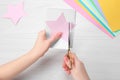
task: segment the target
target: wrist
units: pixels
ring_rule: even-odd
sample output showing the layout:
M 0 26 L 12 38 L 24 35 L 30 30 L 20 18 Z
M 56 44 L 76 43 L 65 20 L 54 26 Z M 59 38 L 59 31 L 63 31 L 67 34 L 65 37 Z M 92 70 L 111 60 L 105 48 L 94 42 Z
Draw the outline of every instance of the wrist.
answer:
M 73 78 L 76 80 L 82 80 L 80 75 L 78 75 Z
M 35 48 L 32 48 L 30 51 L 31 54 L 35 54 L 34 55 L 39 57 L 39 58 L 43 56 L 41 51 L 38 52 Z
M 87 74 L 81 73 L 79 73 L 75 75 L 72 77 L 76 80 L 90 80 Z
M 78 80 L 90 80 L 87 74 L 82 74 L 80 75 Z

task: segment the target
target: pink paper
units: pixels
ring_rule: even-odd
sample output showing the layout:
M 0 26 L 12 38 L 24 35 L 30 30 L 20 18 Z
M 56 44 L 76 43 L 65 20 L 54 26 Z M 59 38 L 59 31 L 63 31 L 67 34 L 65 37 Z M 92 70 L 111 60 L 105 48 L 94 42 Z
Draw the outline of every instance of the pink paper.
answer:
M 111 38 L 113 38 L 113 36 L 104 28 L 96 21 L 90 16 L 89 15 L 88 13 L 84 11 L 81 7 L 74 2 L 74 0 L 64 0 L 64 1 L 74 8 L 75 10 L 76 8 L 76 12 L 77 11 L 90 21 L 94 24 L 101 30 Z
M 62 32 L 63 33 L 62 37 L 63 41 L 64 39 L 67 43 L 68 39 L 68 25 L 69 27 L 68 23 L 65 18 L 64 14 L 61 14 L 58 18 L 57 20 L 53 21 L 47 21 L 46 23 L 51 30 L 51 35 L 53 35 L 57 33 L 58 32 Z M 73 27 L 72 25 L 71 30 Z
M 23 2 L 21 3 L 20 3 L 16 5 L 8 5 L 8 12 L 2 17 L 6 18 L 11 19 L 15 25 L 16 24 L 17 24 L 22 17 L 25 16 L 24 10 L 24 6 Z

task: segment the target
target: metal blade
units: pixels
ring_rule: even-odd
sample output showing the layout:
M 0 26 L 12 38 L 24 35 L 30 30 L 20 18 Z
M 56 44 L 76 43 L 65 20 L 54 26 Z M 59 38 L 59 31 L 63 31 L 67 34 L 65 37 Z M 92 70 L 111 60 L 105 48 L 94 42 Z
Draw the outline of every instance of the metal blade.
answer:
M 69 22 L 68 31 L 69 31 L 68 34 L 68 51 L 70 51 L 70 28 L 71 26 Z

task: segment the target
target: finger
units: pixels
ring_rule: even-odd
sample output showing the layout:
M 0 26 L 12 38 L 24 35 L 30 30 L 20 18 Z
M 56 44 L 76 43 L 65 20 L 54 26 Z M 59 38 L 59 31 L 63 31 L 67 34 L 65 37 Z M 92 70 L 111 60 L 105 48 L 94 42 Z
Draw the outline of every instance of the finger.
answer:
M 64 56 L 63 67 L 65 70 L 69 70 L 69 69 L 66 63 L 65 62 L 65 58 Z
M 65 56 L 64 59 L 63 66 L 64 70 L 70 71 L 70 69 L 68 65 L 66 64 L 66 60 L 67 56 Z M 67 61 L 68 61 L 68 60 L 67 59 Z
M 49 39 L 47 40 L 51 43 L 55 42 L 61 38 L 62 34 L 62 32 L 60 32 L 54 35 Z
M 65 66 L 64 69 L 66 71 L 68 71 L 69 70 L 67 66 Z
M 71 71 L 67 68 L 69 67 L 65 67 L 63 68 L 65 72 L 67 71 Z
M 63 63 L 62 67 L 65 68 L 66 66 L 65 61 L 63 61 Z
M 44 30 L 40 31 L 38 34 L 38 38 L 41 40 L 46 40 L 46 31 Z
M 67 55 L 64 60 L 65 60 L 65 63 L 70 71 L 71 67 L 72 69 L 71 62 L 68 58 Z
M 70 59 L 72 63 L 72 68 L 74 68 L 76 64 L 78 61 L 78 60 L 77 56 L 73 53 L 70 52 L 69 57 L 70 55 Z
M 70 71 L 66 71 L 66 72 L 69 76 L 71 72 Z
M 69 70 L 65 70 L 65 72 L 69 75 L 71 72 Z

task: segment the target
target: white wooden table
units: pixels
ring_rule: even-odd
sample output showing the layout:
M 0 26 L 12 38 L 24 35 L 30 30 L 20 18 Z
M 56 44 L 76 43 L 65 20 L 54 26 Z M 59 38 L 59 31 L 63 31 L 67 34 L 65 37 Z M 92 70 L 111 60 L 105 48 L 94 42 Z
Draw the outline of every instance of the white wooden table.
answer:
M 120 36 L 116 37 L 115 39 L 111 39 L 101 31 L 95 26 L 79 14 L 77 12 L 77 25 L 74 30 L 73 50 L 77 55 L 84 63 L 90 76 L 91 80 L 120 80 L 120 48 Z M 25 5 L 25 10 L 28 15 L 22 18 L 18 24 L 19 25 L 14 25 L 10 20 L 2 18 L 0 18 L 0 64 L 2 64 L 15 59 L 24 54 L 31 49 L 36 39 L 37 33 L 41 30 L 45 28 L 45 24 L 44 22 L 45 16 L 45 12 L 46 8 L 66 8 L 64 9 L 71 8 L 62 0 L 24 0 Z M 65 50 L 49 50 L 46 56 L 39 60 L 25 71 L 16 77 L 16 80 L 70 80 L 70 77 L 65 74 L 62 68 L 62 61 L 63 57 L 66 52 Z M 0 17 L 6 12 L 8 3 L 9 4 L 14 4 L 23 1 L 23 0 L 0 0 Z

